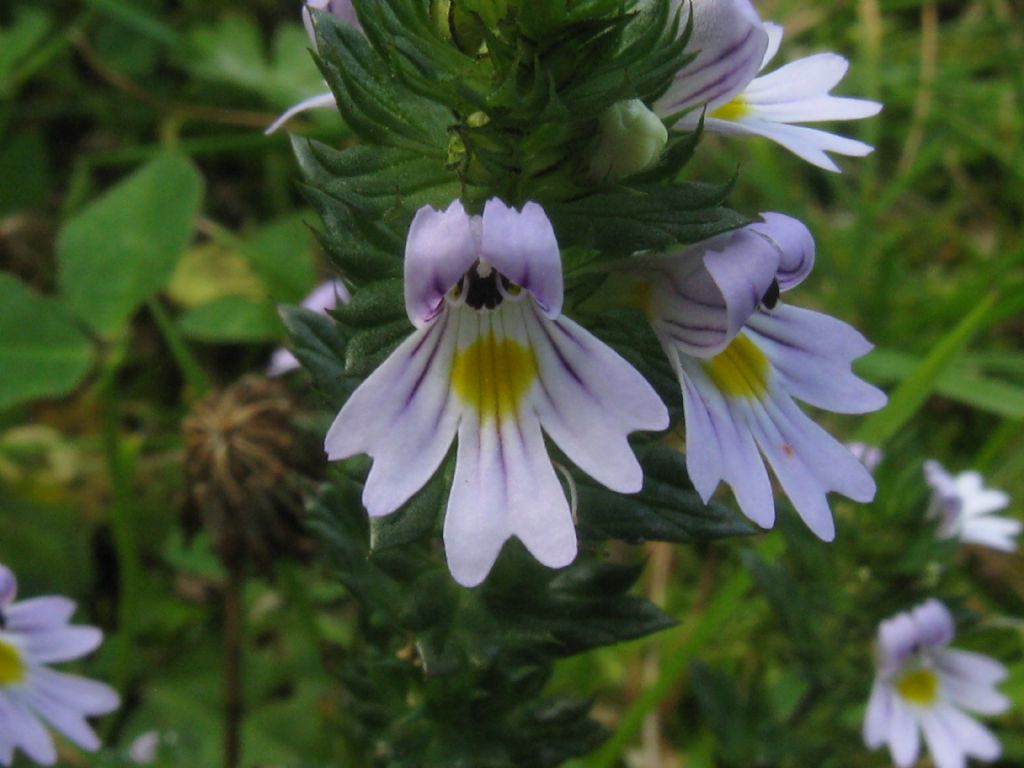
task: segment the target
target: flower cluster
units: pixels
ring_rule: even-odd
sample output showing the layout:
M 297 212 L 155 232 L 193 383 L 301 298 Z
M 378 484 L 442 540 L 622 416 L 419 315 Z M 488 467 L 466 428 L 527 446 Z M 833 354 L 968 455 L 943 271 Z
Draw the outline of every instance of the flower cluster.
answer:
M 993 716 L 1009 708 L 1009 700 L 994 688 L 1007 677 L 1007 671 L 1001 664 L 981 654 L 949 648 L 954 636 L 954 623 L 947 608 L 939 601 L 932 599 L 908 612 L 898 614 L 882 622 L 878 630 L 877 649 L 877 673 L 867 710 L 863 732 L 865 742 L 872 750 L 887 744 L 897 767 L 907 768 L 917 762 L 921 731 L 937 768 L 963 768 L 968 756 L 989 762 L 998 759 L 1001 753 L 1000 744 L 991 733 L 963 711 Z
M 562 311 L 564 291 L 560 245 L 547 210 L 535 201 L 516 206 L 492 196 L 477 215 L 469 201 L 454 200 L 442 210 L 426 205 L 418 210 L 405 238 L 404 305 L 414 331 L 350 396 L 331 427 L 324 445 L 331 461 L 366 453 L 373 459 L 362 501 L 373 518 L 396 512 L 438 472 L 454 440 L 457 445 L 443 532 L 449 567 L 456 581 L 470 587 L 485 579 L 507 538 L 517 537 L 539 562 L 554 568 L 570 564 L 577 552 L 572 508 L 556 467 L 573 490 L 571 473 L 551 459 L 544 435 L 578 468 L 613 492 L 635 493 L 643 486 L 643 472 L 627 438 L 632 432 L 665 430 L 670 412 L 640 371 Z M 781 213 L 767 213 L 757 222 L 692 245 L 662 252 L 640 252 L 605 269 L 605 288 L 645 314 L 679 382 L 685 418 L 687 468 L 694 486 L 706 502 L 723 481 L 731 487 L 744 514 L 764 528 L 773 525 L 776 505 L 768 467 L 814 534 L 831 541 L 836 531 L 826 495 L 834 491 L 862 503 L 874 497 L 874 480 L 857 458 L 810 419 L 794 401 L 841 413 L 863 413 L 882 407 L 886 396 L 851 373 L 851 362 L 872 348 L 858 332 L 839 320 L 782 302 L 780 296 L 799 286 L 814 266 L 815 244 L 805 225 Z M 687 49 L 694 52 L 662 97 L 650 106 L 636 99 L 613 106 L 600 121 L 588 170 L 591 180 L 608 184 L 657 163 L 668 139 L 664 123 L 692 132 L 701 120 L 708 131 L 766 135 L 816 165 L 837 171 L 826 151 L 863 156 L 868 146 L 792 123 L 867 117 L 879 111 L 876 103 L 828 95 L 846 71 L 846 60 L 831 53 L 804 59 L 762 77 L 756 76 L 780 48 L 782 27 L 762 22 L 748 0 L 698 0 L 674 5 L 677 17 L 693 12 Z M 359 27 L 350 2 L 309 3 L 305 20 L 318 24 L 315 10 Z M 304 108 L 330 103 L 329 94 L 290 110 L 274 127 Z
M 75 604 L 66 598 L 55 596 L 40 597 L 16 602 L 17 582 L 12 572 L 0 563 L 0 764 L 10 766 L 16 749 L 21 749 L 33 761 L 46 765 L 56 764 L 57 755 L 53 742 L 43 725 L 44 721 L 82 748 L 90 751 L 98 749 L 99 741 L 85 717 L 107 714 L 119 706 L 119 696 L 107 685 L 77 676 L 53 671 L 46 665 L 78 659 L 96 649 L 102 640 L 101 630 L 88 626 L 70 626 L 68 622 L 75 609 Z

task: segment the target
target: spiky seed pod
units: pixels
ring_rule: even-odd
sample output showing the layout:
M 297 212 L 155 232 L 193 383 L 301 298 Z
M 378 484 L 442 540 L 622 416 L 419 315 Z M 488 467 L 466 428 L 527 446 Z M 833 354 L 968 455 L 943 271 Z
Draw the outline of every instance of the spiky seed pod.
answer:
M 211 393 L 195 404 L 183 424 L 188 502 L 210 533 L 219 556 L 230 569 L 247 564 L 265 572 L 276 557 L 297 555 L 309 549 L 311 542 L 303 530 L 300 517 L 304 504 L 304 490 L 309 478 L 324 461 L 315 441 L 296 427 L 297 404 L 282 383 L 257 375 L 247 375 L 223 391 Z

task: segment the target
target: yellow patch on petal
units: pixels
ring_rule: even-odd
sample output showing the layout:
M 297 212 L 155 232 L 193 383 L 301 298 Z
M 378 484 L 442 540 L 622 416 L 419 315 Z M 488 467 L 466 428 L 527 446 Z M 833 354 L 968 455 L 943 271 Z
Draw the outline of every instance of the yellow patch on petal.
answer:
M 708 115 L 711 117 L 727 121 L 736 121 L 750 113 L 750 106 L 739 96 L 717 108 Z
M 24 679 L 25 673 L 24 663 L 18 650 L 13 646 L 0 640 L 0 686 L 15 684 L 19 683 Z
M 730 397 L 761 399 L 767 392 L 770 367 L 767 357 L 749 338 L 739 334 L 723 351 L 713 358 L 704 362 L 705 369 L 715 385 L 723 394 Z
M 924 707 L 932 706 L 938 698 L 939 680 L 934 671 L 926 668 L 919 668 L 907 672 L 900 676 L 896 683 L 896 690 L 903 699 L 913 704 Z
M 467 348 L 456 353 L 453 363 L 452 376 L 453 388 L 460 399 L 467 405 L 476 409 L 482 422 L 491 419 L 499 420 L 515 414 L 537 376 L 537 364 L 531 349 L 509 338 L 497 339 L 492 331 L 480 338 Z

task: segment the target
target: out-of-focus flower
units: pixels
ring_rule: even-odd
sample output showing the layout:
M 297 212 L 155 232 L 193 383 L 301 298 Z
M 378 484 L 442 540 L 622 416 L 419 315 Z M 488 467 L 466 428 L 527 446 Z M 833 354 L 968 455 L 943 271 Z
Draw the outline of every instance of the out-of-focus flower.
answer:
M 332 280 L 321 284 L 303 300 L 302 307 L 318 313 L 326 314 L 340 303 L 345 304 L 349 302 L 351 296 L 344 284 L 339 280 Z M 280 376 L 300 367 L 299 363 L 290 350 L 282 347 L 275 350 L 266 370 L 266 375 L 272 377 Z
M 1002 491 L 984 487 L 981 475 L 975 471 L 967 471 L 954 476 L 947 473 L 940 463 L 931 459 L 923 464 L 926 481 L 933 491 L 929 514 L 940 521 L 937 535 L 944 538 L 957 538 L 962 541 L 1008 552 L 1016 550 L 1015 538 L 1023 530 L 1021 521 L 1002 517 L 994 513 L 1006 508 L 1010 502 L 1010 496 Z
M 331 461 L 366 452 L 374 459 L 362 496 L 370 516 L 386 516 L 400 507 L 433 476 L 457 434 L 456 465 L 444 523 L 444 540 L 449 567 L 456 582 L 473 587 L 486 577 L 506 540 L 516 535 L 537 560 L 549 567 L 562 567 L 574 560 L 578 546 L 571 511 L 545 446 L 542 430 L 584 471 L 611 489 L 625 493 L 640 491 L 643 472 L 626 438 L 634 430 L 660 430 L 668 426 L 668 412 L 648 382 L 621 357 L 562 313 L 563 281 L 559 249 L 552 226 L 541 206 L 529 202 L 519 212 L 492 198 L 481 216 L 469 216 L 457 200 L 444 213 L 425 206 L 418 211 L 409 231 L 405 253 L 405 305 L 415 331 L 349 398 L 326 436 L 325 447 Z
M 675 253 L 634 258 L 623 270 L 633 275 L 634 290 L 681 382 L 684 403 L 688 470 L 697 492 L 707 501 L 722 479 L 731 486 L 742 511 L 757 524 L 767 528 L 774 524 L 775 508 L 771 483 L 765 467 L 766 459 L 803 521 L 822 539 L 831 540 L 836 532 L 826 496 L 832 490 L 858 501 L 871 501 L 876 487 L 870 474 L 852 454 L 801 411 L 793 398 L 839 413 L 860 413 L 876 410 L 885 403 L 885 394 L 853 375 L 850 364 L 872 347 L 855 329 L 829 316 L 779 303 L 778 295 L 800 283 L 813 266 L 814 243 L 805 225 L 789 217 L 768 212 L 760 222 Z
M 667 116 L 682 113 L 677 125 L 691 130 L 697 126 L 706 108 L 704 129 L 716 133 L 758 135 L 771 139 L 816 166 L 838 173 L 839 169 L 827 152 L 860 157 L 873 151 L 866 143 L 796 124 L 867 118 L 880 112 L 882 105 L 873 101 L 831 96 L 830 91 L 843 79 L 849 66 L 846 59 L 834 53 L 823 53 L 802 58 L 761 77 L 754 77 L 777 55 L 783 36 L 783 27 L 761 21 L 750 0 L 692 0 L 693 30 L 688 46 L 698 55 L 676 75 L 673 84 L 654 106 L 658 113 Z M 678 0 L 685 18 L 689 4 Z
M 128 755 L 130 760 L 134 763 L 140 765 L 151 765 L 156 761 L 161 741 L 159 732 L 152 730 L 141 734 L 133 740 L 129 748 Z
M 317 47 L 315 31 L 313 24 L 311 11 L 320 11 L 328 13 L 358 29 L 361 29 L 355 10 L 350 0 L 304 0 L 302 12 L 302 19 L 312 46 Z M 266 129 L 265 133 L 270 135 L 296 115 L 316 108 L 336 108 L 336 102 L 333 95 L 329 90 L 298 102 L 283 113 Z
M 849 450 L 865 467 L 868 471 L 873 473 L 884 457 L 881 449 L 877 447 L 858 442 L 854 442 L 846 444 Z
M 996 661 L 977 653 L 948 648 L 954 636 L 953 621 L 946 607 L 933 598 L 909 612 L 900 613 L 880 623 L 876 651 L 877 671 L 864 721 L 863 736 L 868 747 L 876 749 L 886 743 L 897 767 L 908 768 L 918 760 L 921 730 L 936 768 L 964 768 L 968 756 L 992 762 L 1000 757 L 1001 745 L 988 730 L 963 711 L 992 715 L 1004 712 L 1009 706 L 1009 700 L 996 690 L 996 685 L 1007 677 L 1006 669 Z
M 592 150 L 589 173 L 593 179 L 603 181 L 615 181 L 643 171 L 657 163 L 667 143 L 668 133 L 661 119 L 637 99 L 617 102 L 605 111 L 599 120 L 597 137 Z
M 69 622 L 76 603 L 64 597 L 46 596 L 15 602 L 17 583 L 14 574 L 0 563 L 0 764 L 10 766 L 16 750 L 20 749 L 34 762 L 45 765 L 54 765 L 57 757 L 52 738 L 43 726 L 44 721 L 84 750 L 95 751 L 101 743 L 85 718 L 109 713 L 119 706 L 119 697 L 113 689 L 103 683 L 51 670 L 48 665 L 77 659 L 95 650 L 102 641 L 102 631 L 92 626 L 71 626 Z

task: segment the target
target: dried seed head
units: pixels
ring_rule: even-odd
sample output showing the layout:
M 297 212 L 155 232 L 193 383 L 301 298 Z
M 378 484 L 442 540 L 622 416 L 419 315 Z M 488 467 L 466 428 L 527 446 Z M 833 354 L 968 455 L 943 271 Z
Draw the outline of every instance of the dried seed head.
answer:
M 222 391 L 209 394 L 195 405 L 183 424 L 185 447 L 185 469 L 189 503 L 202 519 L 223 562 L 231 568 L 247 563 L 266 571 L 274 559 L 307 551 L 312 545 L 300 522 L 308 478 L 322 462 L 314 440 L 295 427 L 296 403 L 282 383 L 251 374 Z

